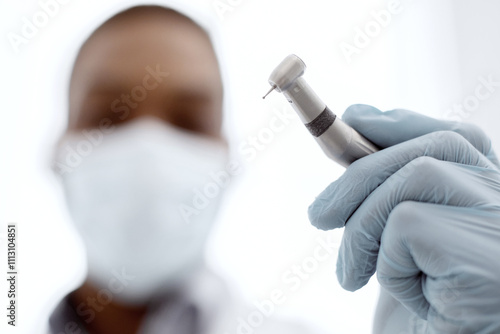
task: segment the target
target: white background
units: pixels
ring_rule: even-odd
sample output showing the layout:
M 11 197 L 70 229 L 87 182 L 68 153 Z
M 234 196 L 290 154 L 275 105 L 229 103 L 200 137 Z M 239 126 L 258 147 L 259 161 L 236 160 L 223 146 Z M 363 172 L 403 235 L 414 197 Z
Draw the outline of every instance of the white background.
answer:
M 288 107 L 283 97 L 274 92 L 265 102 L 260 98 L 268 89 L 267 78 L 274 67 L 289 53 L 296 53 L 309 65 L 305 77 L 333 111 L 340 115 L 351 103 L 371 104 L 383 110 L 400 107 L 439 117 L 456 104 L 461 104 L 474 93 L 479 77 L 500 79 L 500 47 L 498 42 L 500 2 L 495 1 L 401 0 L 402 11 L 348 62 L 339 48 L 340 42 L 353 43 L 356 26 L 361 29 L 374 20 L 370 13 L 387 8 L 388 1 L 361 1 L 221 0 L 234 5 L 221 18 L 214 9 L 212 0 L 192 0 L 200 10 L 212 15 L 222 31 L 225 65 L 229 74 L 232 109 L 228 111 L 235 157 L 244 164 L 245 173 L 234 181 L 226 196 L 227 200 L 211 242 L 208 260 L 226 275 L 250 301 L 266 299 L 274 288 L 289 290 L 280 277 L 294 264 L 299 264 L 313 252 L 317 237 L 325 237 L 326 233 L 317 231 L 307 221 L 307 207 L 319 192 L 342 173 L 342 169 L 327 159 L 297 119 L 289 124 L 250 162 L 237 153 L 237 146 L 269 125 L 274 110 Z M 17 222 L 19 229 L 19 327 L 7 333 L 38 333 L 43 331 L 47 317 L 60 298 L 79 284 L 85 272 L 82 246 L 69 221 L 56 180 L 49 171 L 50 149 L 65 125 L 66 75 L 82 37 L 81 33 L 107 17 L 114 3 L 123 1 L 73 0 L 64 6 L 37 35 L 15 53 L 6 36 L 8 32 L 20 33 L 23 17 L 30 18 L 41 9 L 37 1 L 3 0 L 0 8 L 1 36 L 0 40 L 2 115 L 0 123 L 1 172 L 0 179 L 0 226 L 3 233 L 8 222 Z M 366 333 L 370 331 L 378 290 L 375 278 L 363 289 L 353 293 L 343 291 L 335 280 L 335 253 L 294 292 L 288 293 L 280 311 L 301 317 L 334 333 Z M 496 146 L 500 145 L 499 122 L 500 88 L 462 118 L 481 125 L 493 139 Z M 1 273 L 0 308 L 4 310 L 6 287 Z M 340 241 L 342 231 L 332 231 L 330 238 Z M 7 328 L 2 310 L 0 327 L 3 334 Z

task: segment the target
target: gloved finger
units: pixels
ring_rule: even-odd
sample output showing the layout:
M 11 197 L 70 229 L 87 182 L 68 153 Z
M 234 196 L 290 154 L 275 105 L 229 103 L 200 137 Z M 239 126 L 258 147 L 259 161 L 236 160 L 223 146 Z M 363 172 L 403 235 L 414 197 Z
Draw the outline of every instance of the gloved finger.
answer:
M 498 212 L 414 202 L 403 202 L 392 210 L 382 237 L 380 251 L 377 263 L 377 276 L 380 283 L 389 293 L 411 311 L 428 320 L 428 324 L 434 333 L 459 333 L 458 329 L 468 327 L 467 333 L 476 333 L 492 323 L 484 315 L 491 314 L 491 310 L 500 308 L 498 295 L 490 292 L 482 293 L 485 289 L 492 289 L 491 283 L 497 282 L 497 290 L 500 289 L 500 283 L 497 278 L 500 273 L 500 267 L 494 265 L 497 261 L 499 247 L 500 229 Z
M 357 104 L 349 107 L 345 112 L 341 119 L 355 129 L 368 139 L 380 147 L 386 148 L 400 143 L 432 132 L 441 131 L 452 131 L 461 135 L 475 147 L 480 152 L 487 157 L 498 167 L 500 166 L 492 148 L 491 140 L 486 135 L 482 129 L 473 124 L 453 121 L 440 120 L 425 116 L 418 113 L 402 109 L 397 109 L 383 112 L 378 109 L 368 105 Z
M 422 156 L 428 156 L 441 160 L 495 169 L 494 165 L 472 145 L 459 134 L 449 131 L 431 133 L 372 154 L 354 162 L 339 179 L 328 186 L 309 207 L 308 212 L 311 223 L 318 228 L 325 230 L 343 227 L 349 218 L 367 197 L 373 191 L 389 177 L 412 160 Z
M 421 157 L 412 161 L 395 173 L 376 189 L 363 203 L 351 217 L 345 229 L 337 263 L 337 277 L 342 287 L 351 291 L 359 289 L 366 284 L 375 271 L 380 241 L 387 220 L 392 210 L 399 204 L 405 201 L 414 201 L 461 207 L 483 207 L 492 202 L 500 203 L 500 173 L 495 169 L 445 162 L 429 157 Z

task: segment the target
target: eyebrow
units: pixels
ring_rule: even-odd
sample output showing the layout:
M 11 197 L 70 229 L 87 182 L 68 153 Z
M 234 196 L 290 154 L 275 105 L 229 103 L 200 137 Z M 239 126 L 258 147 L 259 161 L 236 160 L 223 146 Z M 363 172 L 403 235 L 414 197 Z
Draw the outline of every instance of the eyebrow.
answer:
M 175 87 L 175 96 L 183 100 L 190 100 L 194 99 L 199 100 L 211 100 L 215 93 L 219 93 L 218 89 L 214 88 L 214 85 L 207 83 L 200 84 L 198 81 L 195 85 L 191 85 L 187 86 L 185 85 Z
M 198 89 L 196 90 L 183 90 L 174 92 L 173 96 L 177 102 L 188 102 L 186 103 L 193 102 L 201 102 L 210 101 L 212 100 L 212 96 L 210 91 L 208 90 L 204 90 Z
M 92 85 L 88 92 L 89 96 L 94 94 L 98 95 L 107 96 L 114 95 L 118 98 L 123 94 L 130 94 L 132 88 L 128 85 L 124 85 L 123 81 L 116 80 L 112 80 L 115 82 L 108 81 L 110 82 L 96 84 Z

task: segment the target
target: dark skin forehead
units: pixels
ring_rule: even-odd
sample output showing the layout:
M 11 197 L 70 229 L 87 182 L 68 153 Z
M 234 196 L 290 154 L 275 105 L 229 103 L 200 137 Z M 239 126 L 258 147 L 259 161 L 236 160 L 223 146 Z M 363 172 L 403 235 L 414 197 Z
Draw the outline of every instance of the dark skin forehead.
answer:
M 221 138 L 222 108 L 223 89 L 218 63 L 210 40 L 205 31 L 188 18 L 174 11 L 154 6 L 143 6 L 130 9 L 112 18 L 95 31 L 82 47 L 75 63 L 71 79 L 69 101 L 69 116 L 68 131 L 78 131 L 83 129 L 98 128 L 104 119 L 110 119 L 112 124 L 118 126 L 138 117 L 149 115 L 157 117 L 166 122 L 183 129 L 215 138 Z

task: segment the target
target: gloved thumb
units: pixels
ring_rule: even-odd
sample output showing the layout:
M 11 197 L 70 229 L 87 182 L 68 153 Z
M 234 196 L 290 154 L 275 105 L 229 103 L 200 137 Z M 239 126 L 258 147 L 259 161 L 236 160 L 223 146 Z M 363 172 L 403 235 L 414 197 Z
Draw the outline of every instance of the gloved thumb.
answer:
M 349 106 L 341 119 L 355 129 L 368 139 L 378 146 L 384 148 L 392 146 L 408 140 L 413 139 L 432 132 L 441 131 L 452 131 L 460 134 L 484 155 L 498 166 L 498 161 L 493 152 L 492 148 L 491 141 L 480 128 L 472 124 L 452 121 L 440 120 L 429 117 L 418 113 L 403 109 L 396 109 L 384 112 L 372 106 L 360 104 Z

